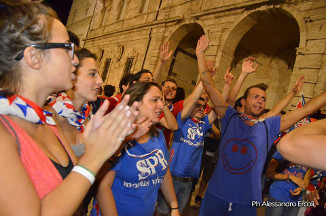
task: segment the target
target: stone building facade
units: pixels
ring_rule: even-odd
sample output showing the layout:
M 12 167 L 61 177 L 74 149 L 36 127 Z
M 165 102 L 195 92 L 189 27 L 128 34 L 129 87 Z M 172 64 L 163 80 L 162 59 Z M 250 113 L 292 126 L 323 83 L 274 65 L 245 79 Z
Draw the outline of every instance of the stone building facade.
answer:
M 208 59 L 215 59 L 218 68 L 218 72 L 214 79 L 218 89 L 222 90 L 224 84 L 223 77 L 228 66 L 232 67 L 232 73 L 237 77 L 241 70 L 242 61 L 248 56 L 254 56 L 259 66 L 254 74 L 249 75 L 241 90 L 240 95 L 250 85 L 263 82 L 269 85 L 267 92 L 267 108 L 270 108 L 289 92 L 298 77 L 304 74 L 306 82 L 303 88 L 304 96 L 308 99 L 326 90 L 326 0 L 173 0 L 74 0 L 68 21 L 67 28 L 74 32 L 82 38 L 82 46 L 88 48 L 100 56 L 99 66 L 105 82 L 117 86 L 124 73 L 135 73 L 143 68 L 153 70 L 159 59 L 159 46 L 164 41 L 170 41 L 170 47 L 174 52 L 173 57 L 164 67 L 158 81 L 170 78 L 177 80 L 178 84 L 186 90 L 186 94 L 190 93 L 197 79 L 198 72 L 195 54 L 195 49 L 198 38 L 203 34 L 207 35 L 210 41 L 210 45 L 206 54 Z M 290 110 L 298 102 L 300 95 L 286 109 Z

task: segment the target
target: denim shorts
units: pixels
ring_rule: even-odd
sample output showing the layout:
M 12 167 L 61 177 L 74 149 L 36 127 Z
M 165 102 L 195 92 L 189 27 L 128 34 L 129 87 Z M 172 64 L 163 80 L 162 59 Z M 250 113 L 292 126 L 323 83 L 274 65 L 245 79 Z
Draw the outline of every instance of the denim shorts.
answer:
M 180 215 L 185 206 L 190 196 L 192 185 L 192 180 L 188 178 L 181 178 L 173 176 L 172 175 L 173 184 L 175 193 L 177 198 Z M 158 195 L 157 206 L 157 211 L 162 214 L 168 214 L 170 211 L 170 206 L 165 199 L 161 191 L 160 191 Z

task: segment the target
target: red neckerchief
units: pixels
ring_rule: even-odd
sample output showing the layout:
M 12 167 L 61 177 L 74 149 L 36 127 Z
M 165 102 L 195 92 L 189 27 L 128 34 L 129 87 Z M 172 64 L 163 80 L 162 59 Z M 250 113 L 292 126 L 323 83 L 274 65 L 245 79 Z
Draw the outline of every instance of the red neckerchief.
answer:
M 55 125 L 55 122 L 52 117 L 52 113 L 44 110 L 35 103 L 32 101 L 28 100 L 28 99 L 16 94 L 13 95 L 8 97 L 0 95 L 0 113 L 6 115 L 12 115 L 23 119 L 27 121 L 39 124 L 43 124 L 46 123 L 50 125 Z

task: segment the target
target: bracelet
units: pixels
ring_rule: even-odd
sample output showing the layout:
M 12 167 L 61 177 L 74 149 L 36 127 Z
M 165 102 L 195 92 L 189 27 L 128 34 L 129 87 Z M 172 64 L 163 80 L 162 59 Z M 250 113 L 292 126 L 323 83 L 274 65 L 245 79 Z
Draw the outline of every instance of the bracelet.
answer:
M 84 166 L 80 164 L 77 164 L 77 166 L 79 166 L 85 169 L 89 172 L 90 172 L 95 178 L 96 174 Z
M 291 175 L 287 174 L 287 182 L 290 182 L 290 176 Z
M 173 208 L 171 206 L 171 210 L 175 210 L 180 208 L 177 207 Z
M 77 165 L 73 167 L 72 172 L 76 172 L 80 174 L 86 178 L 90 181 L 91 185 L 94 183 L 95 179 L 95 177 L 91 171 L 90 171 L 86 168 L 83 167 L 85 166 Z

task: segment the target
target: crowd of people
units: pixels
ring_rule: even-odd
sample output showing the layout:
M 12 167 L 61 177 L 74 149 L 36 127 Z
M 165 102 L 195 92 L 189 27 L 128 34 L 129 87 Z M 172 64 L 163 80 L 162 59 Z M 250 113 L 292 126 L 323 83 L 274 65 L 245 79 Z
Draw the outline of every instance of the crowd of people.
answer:
M 143 69 L 139 72 L 122 77 L 119 84 L 119 94 L 114 95 L 115 86 L 104 85 L 99 73 L 96 55 L 86 48 L 80 48 L 78 37 L 66 29 L 53 10 L 36 1 L 12 1 L 0 0 L 0 89 L 0 147 L 0 167 L 3 173 L 0 178 L 0 215 L 137 215 L 141 216 L 164 215 L 184 215 L 195 186 L 199 182 L 199 190 L 194 201 L 200 206 L 200 216 L 221 215 L 257 215 L 257 209 L 263 202 L 262 187 L 269 186 L 266 215 L 299 215 L 300 205 L 285 206 L 281 203 L 297 203 L 302 200 L 314 201 L 316 206 L 319 200 L 318 188 L 323 188 L 325 164 L 323 157 L 325 153 L 326 120 L 318 120 L 294 129 L 281 137 L 282 133 L 326 105 L 326 92 L 311 99 L 302 107 L 286 113 L 280 113 L 300 91 L 304 83 L 304 77 L 300 76 L 289 93 L 269 110 L 265 109 L 267 84 L 262 83 L 253 85 L 246 89 L 244 95 L 238 98 L 240 90 L 247 76 L 255 72 L 258 66 L 254 57 L 248 57 L 243 61 L 240 74 L 232 87 L 234 78 L 229 67 L 225 73 L 223 91 L 214 85 L 213 78 L 217 71 L 214 61 L 205 59 L 205 52 L 210 44 L 205 34 L 198 39 L 196 50 L 199 74 L 197 84 L 190 95 L 186 97 L 174 79 L 166 79 L 159 85 L 156 81 L 164 65 L 172 56 L 168 41 L 161 44 L 159 61 L 153 72 Z M 274 182 L 265 185 L 264 175 Z

